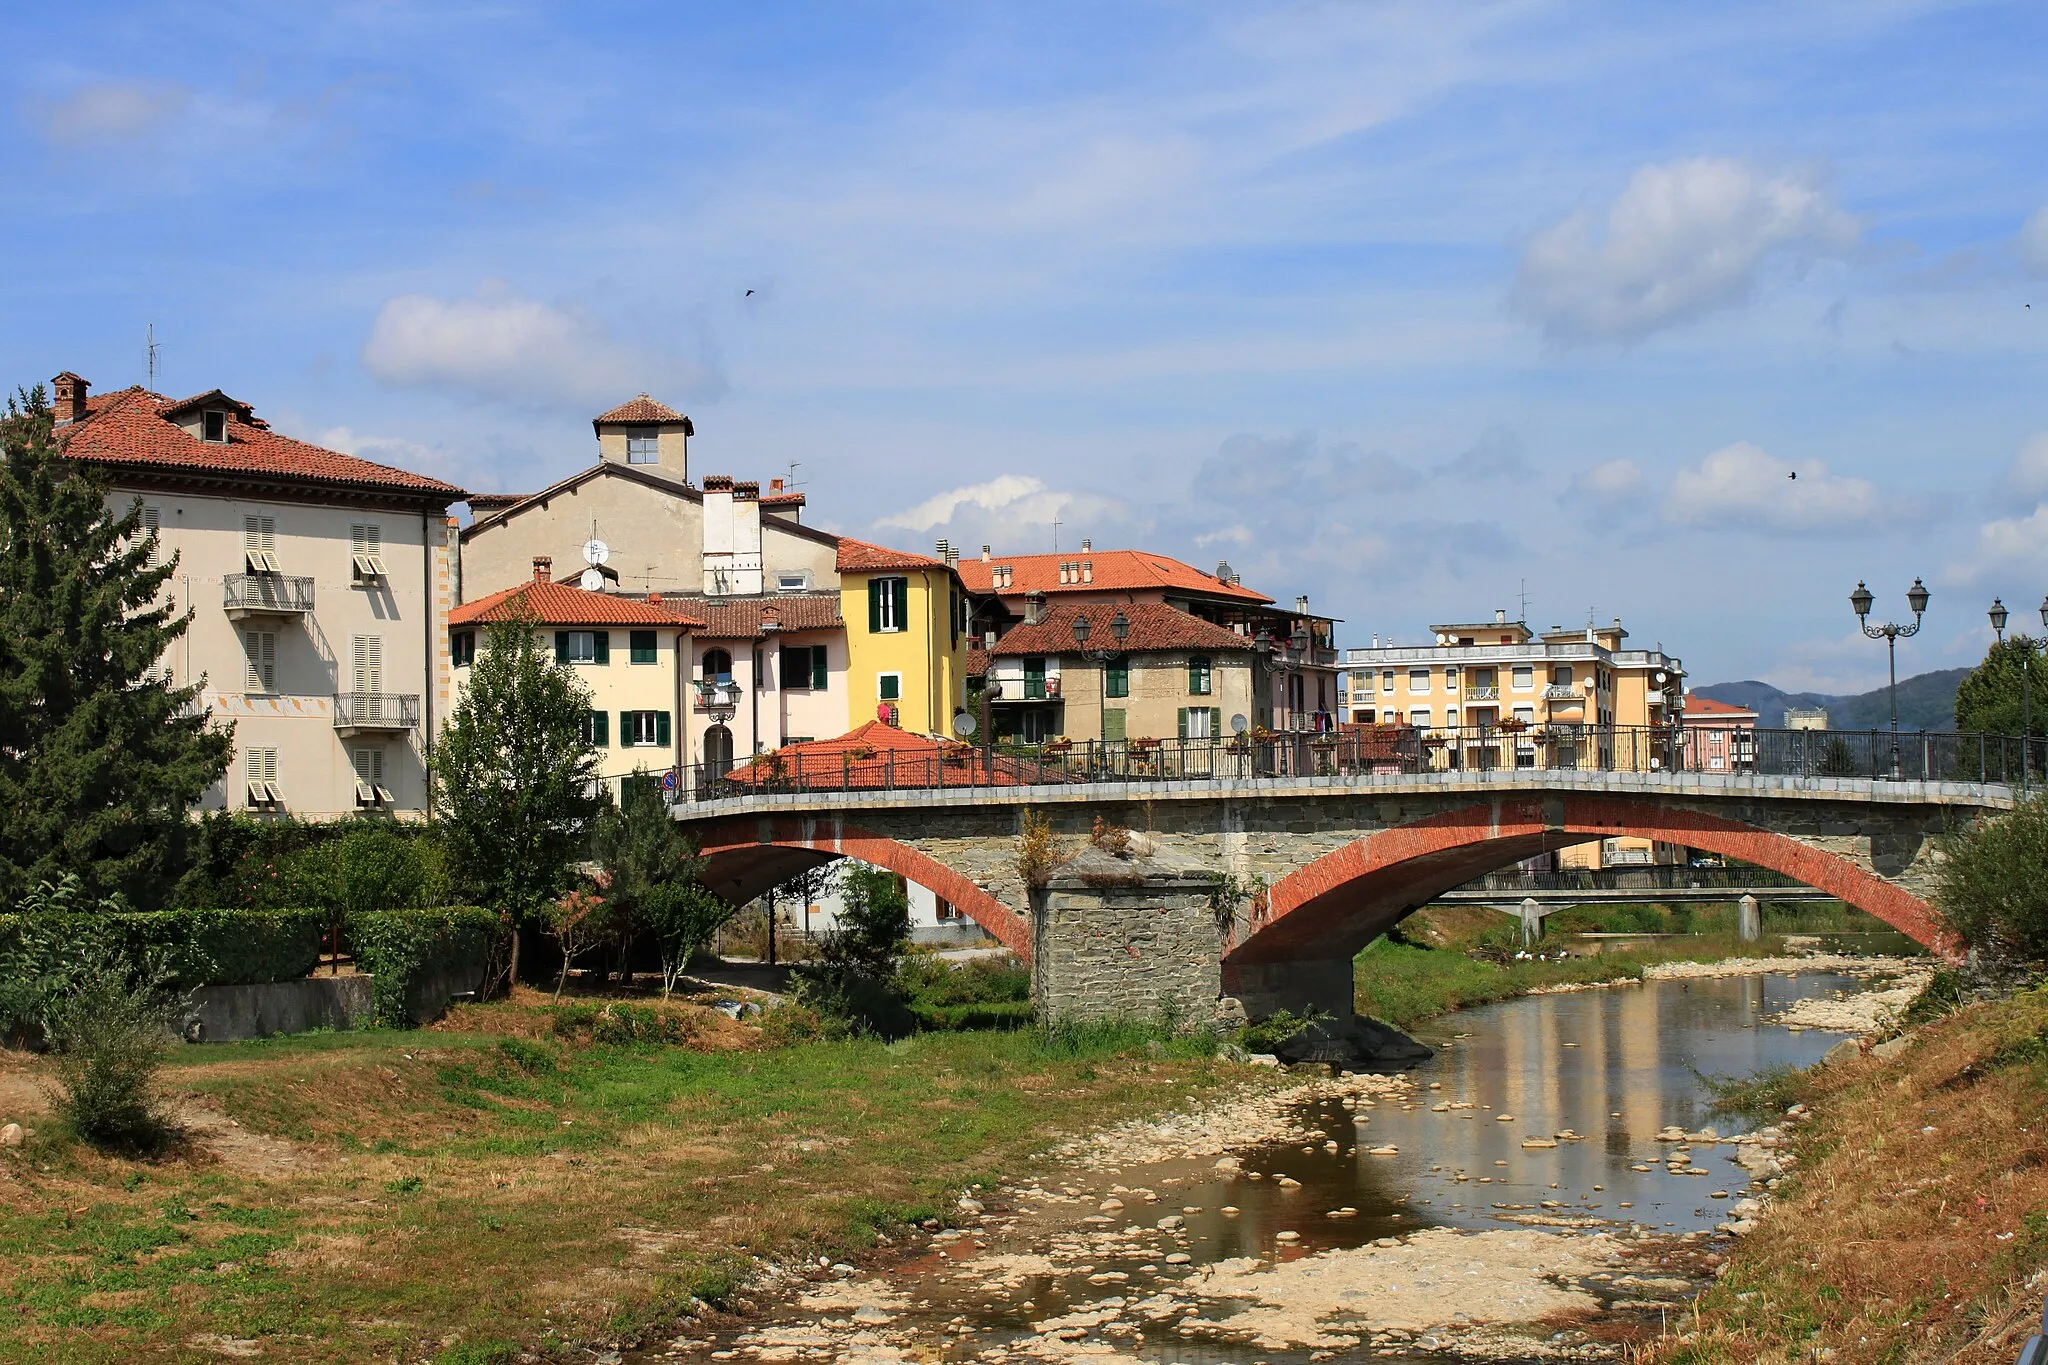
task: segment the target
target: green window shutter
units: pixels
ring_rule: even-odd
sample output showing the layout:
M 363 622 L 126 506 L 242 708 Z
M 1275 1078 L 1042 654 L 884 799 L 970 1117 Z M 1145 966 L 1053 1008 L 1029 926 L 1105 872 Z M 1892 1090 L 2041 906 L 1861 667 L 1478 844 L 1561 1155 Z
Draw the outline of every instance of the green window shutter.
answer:
M 1103 732 L 1106 741 L 1124 741 L 1127 737 L 1127 714 L 1124 708 L 1105 709 L 1104 715 Z
M 569 661 L 569 631 L 555 631 L 555 641 L 556 663 L 566 665 Z
M 875 578 L 869 578 L 867 585 L 869 628 L 870 633 L 880 633 L 882 626 L 882 597 L 883 587 L 882 580 Z
M 631 747 L 634 743 L 633 712 L 622 710 L 619 714 L 619 739 L 620 747 Z
M 670 746 L 672 742 L 671 719 L 671 713 L 664 710 L 656 713 L 656 744 L 663 747 Z
M 610 747 L 609 723 L 609 713 L 600 710 L 591 712 L 592 731 L 594 744 L 601 747 Z
M 1210 726 L 1209 736 L 1212 740 L 1220 738 L 1222 730 L 1221 708 L 1209 708 Z
M 606 666 L 609 662 L 609 631 L 594 631 L 594 663 Z
M 657 662 L 657 633 L 651 631 L 633 631 L 629 633 L 630 662 L 637 664 L 649 664 Z
M 817 690 L 825 690 L 829 684 L 827 647 L 823 645 L 812 646 L 811 661 L 811 686 Z
M 951 624 L 950 635 L 952 644 L 958 645 L 960 635 L 960 596 L 956 588 L 950 595 L 950 620 Z
M 1185 707 L 1180 707 L 1177 712 L 1178 728 L 1178 737 L 1183 740 L 1187 739 L 1188 731 L 1188 718 L 1189 710 Z
M 785 690 L 805 687 L 808 676 L 808 647 L 783 645 L 780 652 L 780 686 Z

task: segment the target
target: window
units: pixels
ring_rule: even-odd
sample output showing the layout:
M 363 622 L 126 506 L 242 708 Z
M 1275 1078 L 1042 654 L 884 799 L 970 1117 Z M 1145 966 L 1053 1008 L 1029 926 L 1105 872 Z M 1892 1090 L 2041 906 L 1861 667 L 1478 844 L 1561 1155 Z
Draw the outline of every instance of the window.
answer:
M 935 917 L 941 921 L 956 921 L 962 918 L 961 911 L 950 901 L 942 897 L 935 897 Z
M 609 633 L 605 631 L 555 631 L 557 663 L 609 665 Z
M 276 556 L 276 530 L 274 516 L 244 515 L 245 562 L 249 573 L 281 573 Z
M 1527 691 L 1533 689 L 1533 665 L 1515 665 L 1512 670 L 1512 688 L 1517 691 Z
M 1382 672 L 1382 686 L 1381 690 L 1387 693 L 1395 692 L 1395 683 L 1396 675 L 1394 670 L 1388 669 Z
M 1103 738 L 1107 741 L 1121 741 L 1127 739 L 1127 711 L 1122 708 L 1107 708 L 1103 714 Z
M 657 633 L 652 630 L 639 631 L 629 631 L 629 659 L 632 664 L 653 664 L 657 662 Z
M 241 632 L 247 663 L 244 691 L 262 693 L 277 692 L 276 633 L 272 631 L 245 630 Z
M 1571 666 L 1563 665 L 1553 666 L 1551 679 L 1552 685 L 1568 687 L 1574 683 L 1574 671 Z
M 659 463 L 659 431 L 655 426 L 628 427 L 626 437 L 627 463 L 634 465 L 651 465 Z
M 671 741 L 671 718 L 669 712 L 641 710 L 620 712 L 620 734 L 622 747 L 649 747 L 668 746 Z
M 1513 716 L 1515 720 L 1525 725 L 1533 724 L 1535 719 L 1534 708 L 1529 706 L 1518 706 L 1513 709 Z
M 732 676 L 732 657 L 725 649 L 711 649 L 703 655 L 701 666 L 704 680 L 713 682 L 730 683 Z
M 351 755 L 356 777 L 356 798 L 358 806 L 388 808 L 394 803 L 392 793 L 384 786 L 384 753 L 382 748 L 355 748 Z
M 609 747 L 610 742 L 609 727 L 609 714 L 604 711 L 592 710 L 585 713 L 580 732 L 583 743 L 595 747 Z
M 1459 683 L 1459 669 L 1454 666 L 1445 668 L 1445 687 L 1447 691 L 1456 691 Z
M 781 685 L 786 690 L 825 690 L 829 683 L 826 646 L 821 645 L 783 645 L 782 650 Z
M 246 803 L 253 807 L 275 807 L 283 802 L 278 783 L 278 750 L 274 747 L 249 747 L 244 750 L 246 789 Z
M 777 592 L 800 592 L 808 590 L 812 585 L 811 573 L 805 569 L 796 571 L 778 571 L 775 581 Z
M 388 576 L 381 554 L 381 526 L 373 523 L 357 523 L 351 525 L 352 581 L 359 583 L 383 579 Z
M 878 676 L 878 699 L 885 702 L 901 700 L 901 675 L 897 673 L 883 673 Z
M 382 637 L 368 636 L 354 636 L 351 643 L 352 691 L 364 694 L 378 694 L 382 692 Z
M 1445 727 L 1453 729 L 1459 728 L 1459 710 L 1454 707 L 1446 709 L 1445 716 Z
M 140 533 L 148 544 L 146 564 L 151 567 L 159 565 L 163 559 L 160 537 L 161 531 L 161 509 L 154 506 L 143 506 L 141 514 Z
M 1353 718 L 1356 722 L 1364 724 L 1375 724 L 1376 713 L 1373 708 L 1368 707 L 1354 712 Z
M 1041 700 L 1047 698 L 1046 677 L 1046 659 L 1041 656 L 1031 656 L 1024 659 L 1024 697 L 1028 700 Z
M 1408 671 L 1407 690 L 1410 694 L 1425 694 L 1431 691 L 1431 677 L 1430 670 L 1426 668 L 1412 668 Z
M 202 412 L 201 435 L 202 440 L 209 443 L 223 444 L 228 442 L 227 425 L 227 412 L 217 409 L 209 409 Z
M 1411 725 L 1420 730 L 1427 730 L 1431 723 L 1431 712 L 1428 707 L 1414 708 L 1409 712 L 1409 721 Z
M 1220 710 L 1216 708 L 1180 708 L 1178 713 L 1179 719 L 1179 737 L 1183 739 L 1206 740 L 1216 738 L 1220 732 Z
M 907 622 L 907 597 L 908 579 L 901 577 L 879 577 L 870 579 L 868 585 L 869 613 L 869 628 L 871 633 L 890 633 L 905 630 Z
M 1120 656 L 1109 661 L 1106 666 L 1105 679 L 1106 696 L 1113 698 L 1125 698 L 1129 696 L 1129 663 L 1128 656 Z
M 1188 691 L 1190 695 L 1205 696 L 1211 694 L 1213 689 L 1212 667 L 1210 657 L 1196 655 L 1189 658 L 1187 663 L 1188 681 Z
M 1044 708 L 1028 708 L 1021 713 L 1019 738 L 1026 744 L 1037 744 L 1049 741 L 1053 736 L 1052 711 Z
M 453 634 L 451 638 L 451 654 L 453 664 L 458 667 L 473 665 L 476 653 L 476 637 L 474 631 L 460 631 Z

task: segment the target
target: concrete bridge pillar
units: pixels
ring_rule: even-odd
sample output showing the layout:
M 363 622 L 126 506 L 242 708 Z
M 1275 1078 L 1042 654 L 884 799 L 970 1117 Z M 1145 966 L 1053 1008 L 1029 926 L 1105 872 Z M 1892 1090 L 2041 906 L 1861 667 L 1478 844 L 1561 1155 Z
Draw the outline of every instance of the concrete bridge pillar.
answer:
M 1520 912 L 1521 939 L 1524 947 L 1530 946 L 1540 938 L 1543 932 L 1543 914 L 1542 907 L 1532 896 L 1521 901 Z
M 1761 925 L 1760 906 L 1757 898 L 1750 894 L 1744 894 L 1738 902 L 1738 923 L 1740 940 L 1746 942 L 1754 942 L 1760 937 Z

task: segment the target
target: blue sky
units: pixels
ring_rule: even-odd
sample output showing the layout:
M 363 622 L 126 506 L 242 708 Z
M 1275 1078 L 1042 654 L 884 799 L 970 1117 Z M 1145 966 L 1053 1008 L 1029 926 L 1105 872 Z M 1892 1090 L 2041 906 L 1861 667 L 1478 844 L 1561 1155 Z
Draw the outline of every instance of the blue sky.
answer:
M 1901 652 L 1904 672 L 1976 658 L 1994 593 L 2030 624 L 2048 583 L 2048 8 L 1864 1 L 1799 5 L 959 4 L 691 6 L 77 4 L 3 53 L 0 378 L 13 385 L 74 368 L 104 390 L 144 379 L 144 328 L 156 324 L 165 392 L 228 388 L 287 432 L 492 490 L 538 488 L 594 457 L 588 417 L 644 388 L 694 416 L 693 472 L 771 478 L 795 462 L 818 525 L 915 549 L 941 536 L 1000 554 L 1094 545 L 1147 545 L 1207 566 L 1227 557 L 1254 586 L 1344 617 L 1341 642 L 1421 641 L 1427 623 L 1529 602 L 1537 626 L 1622 616 L 1638 639 L 1682 653 L 1697 683 L 1756 675 L 1786 686 L 1855 691 L 1883 680 L 1883 648 L 1858 637 L 1845 598 L 1862 577 L 1894 615 L 1916 573 L 1935 590 L 1926 632 Z

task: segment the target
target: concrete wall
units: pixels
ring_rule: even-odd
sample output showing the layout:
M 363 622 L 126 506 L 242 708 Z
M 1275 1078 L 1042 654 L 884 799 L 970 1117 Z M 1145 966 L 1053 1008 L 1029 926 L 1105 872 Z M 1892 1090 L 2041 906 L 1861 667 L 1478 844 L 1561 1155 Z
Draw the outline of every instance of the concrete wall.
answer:
M 373 1019 L 372 980 L 366 976 L 313 977 L 283 982 L 202 987 L 194 992 L 192 1005 L 182 1022 L 183 1037 L 192 1042 L 228 1042 L 322 1029 L 342 1030 L 369 1024 Z

